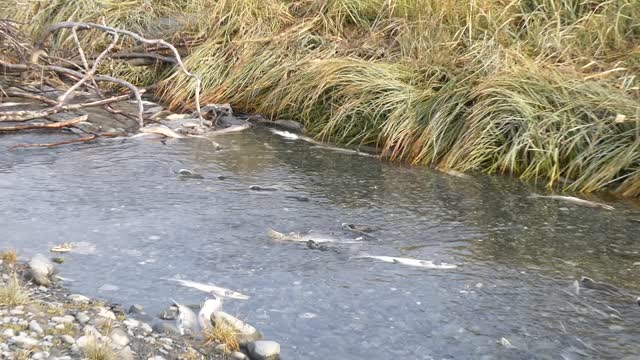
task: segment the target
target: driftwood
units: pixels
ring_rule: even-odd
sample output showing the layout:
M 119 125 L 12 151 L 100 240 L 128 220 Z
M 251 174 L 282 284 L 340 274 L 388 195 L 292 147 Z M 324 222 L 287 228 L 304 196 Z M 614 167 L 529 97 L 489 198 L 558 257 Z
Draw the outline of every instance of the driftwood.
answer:
M 83 115 L 69 120 L 58 122 L 46 124 L 36 124 L 20 125 L 0 127 L 0 132 L 6 132 L 27 130 L 40 129 L 57 129 L 67 127 L 77 123 L 85 121 L 88 119 L 88 115 Z
M 176 47 L 162 39 L 147 39 L 138 34 L 129 31 L 93 23 L 71 22 L 63 22 L 52 25 L 45 31 L 35 46 L 28 45 L 22 47 L 22 40 L 18 58 L 22 59 L 22 63 L 16 63 L 0 60 L 0 71 L 7 75 L 15 74 L 23 76 L 37 70 L 41 77 L 41 84 L 59 80 L 55 77 L 45 77 L 44 75 L 51 73 L 71 81 L 70 86 L 55 99 L 42 93 L 33 93 L 26 89 L 17 90 L 13 88 L 7 90 L 0 88 L 0 93 L 4 96 L 34 100 L 46 105 L 40 109 L 0 111 L 0 122 L 22 122 L 42 118 L 47 118 L 51 115 L 88 107 L 101 106 L 112 112 L 116 112 L 109 104 L 128 99 L 133 95 L 138 107 L 136 116 L 140 127 L 144 126 L 144 103 L 141 96 L 148 90 L 138 88 L 125 80 L 97 73 L 100 65 L 105 59 L 120 59 L 130 62 L 137 62 L 141 65 L 162 63 L 175 66 L 188 77 L 195 79 L 195 105 L 198 118 L 204 123 L 200 102 L 201 81 L 199 77 L 187 70 Z M 50 37 L 55 33 L 64 29 L 70 29 L 79 57 L 73 59 L 43 57 Z M 79 35 L 84 30 L 99 30 L 112 38 L 109 45 L 97 55 L 88 54 L 82 47 Z M 0 127 L 0 132 L 11 132 L 36 129 L 62 129 L 87 120 L 87 115 L 64 121 L 51 123 L 30 123 Z M 75 143 L 91 141 L 102 136 L 115 136 L 119 134 L 102 133 L 55 143 L 39 144 L 19 144 L 13 148 L 40 147 L 52 147 Z M 110 82 L 129 89 L 131 93 L 108 97 L 103 95 L 98 85 L 101 82 Z M 10 21 L 0 20 L 0 40 L 9 41 L 19 33 Z M 74 103 L 69 103 L 82 87 L 97 94 L 97 100 Z M 121 37 L 129 37 L 142 45 L 126 50 L 115 50 Z M 158 51 L 166 48 L 174 56 L 150 53 L 151 50 Z M 18 45 L 18 41 L 14 41 L 11 45 Z
M 130 37 L 140 43 L 151 45 L 159 45 L 169 49 L 174 55 L 177 66 L 186 76 L 195 79 L 195 99 L 196 111 L 202 124 L 204 120 L 201 113 L 200 102 L 201 81 L 200 77 L 188 71 L 183 62 L 177 49 L 171 44 L 161 39 L 147 39 L 136 33 L 126 30 L 115 28 L 93 23 L 71 22 L 61 22 L 53 25 L 45 31 L 40 40 L 36 45 L 32 54 L 34 54 L 44 49 L 50 37 L 56 32 L 62 29 L 69 28 L 73 31 L 86 30 L 98 30 L 110 34 L 115 37 L 118 35 L 125 35 Z M 100 55 L 94 62 L 94 68 L 100 59 Z M 108 53 L 112 49 L 108 48 L 102 53 Z

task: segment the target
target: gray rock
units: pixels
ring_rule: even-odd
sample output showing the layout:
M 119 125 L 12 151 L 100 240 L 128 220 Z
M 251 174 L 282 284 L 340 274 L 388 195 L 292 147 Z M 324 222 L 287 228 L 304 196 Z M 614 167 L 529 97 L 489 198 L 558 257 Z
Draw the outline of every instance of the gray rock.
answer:
M 54 264 L 47 258 L 41 254 L 37 254 L 31 258 L 28 264 L 29 269 L 29 273 L 32 279 L 37 285 L 48 286 L 52 286 L 52 281 L 51 277 L 55 274 L 56 270 Z
M 138 304 L 133 304 L 135 305 L 131 305 L 128 310 L 128 313 L 133 314 L 139 314 L 144 313 L 144 308 L 143 306 Z
M 248 344 L 247 349 L 252 360 L 272 360 L 279 359 L 280 351 L 280 344 L 276 342 L 272 341 L 256 341 Z
M 158 320 L 153 322 L 153 326 L 152 327 L 153 331 L 154 331 L 161 334 L 174 335 L 180 335 L 179 331 L 175 325 L 175 324 L 167 322 L 160 320 Z
M 39 334 L 43 334 L 44 332 L 44 331 L 40 325 L 36 320 L 32 320 L 29 324 L 29 328 L 30 330 Z
M 130 347 L 128 346 L 127 346 L 121 350 L 117 353 L 117 359 L 120 360 L 134 360 L 135 358 L 134 353 Z
M 262 334 L 254 327 L 222 311 L 217 311 L 212 314 L 212 320 L 215 325 L 221 322 L 225 323 L 233 328 L 237 333 L 237 340 L 240 345 L 244 345 L 250 342 L 259 340 L 262 338 Z
M 140 322 L 134 319 L 127 319 L 123 321 L 123 323 L 124 325 L 131 329 L 134 329 L 140 326 Z
M 123 348 L 128 345 L 130 341 L 128 336 L 126 332 L 120 328 L 114 328 L 109 336 L 110 337 L 113 344 L 115 345 L 119 348 Z
M 70 349 L 72 354 L 79 354 L 80 352 L 80 348 L 77 344 L 77 342 L 76 340 L 76 344 L 73 344 Z
M 76 319 L 79 323 L 84 324 L 90 321 L 90 317 L 84 312 L 78 312 L 80 313 L 76 314 Z
M 2 334 L 5 337 L 10 338 L 15 336 L 15 332 L 14 330 L 9 328 L 10 329 L 5 329 Z
M 87 297 L 83 295 L 77 294 L 72 294 L 68 296 L 68 300 L 69 299 L 74 302 L 79 303 L 86 303 L 90 302 L 90 299 Z
M 22 308 L 13 308 L 15 309 L 11 309 L 9 312 L 10 315 L 24 315 L 24 310 L 23 312 Z
M 165 358 L 161 356 L 152 356 L 154 357 L 149 357 L 148 360 L 165 360 Z
M 106 309 L 107 308 L 99 308 L 98 311 L 98 316 L 113 320 L 117 319 L 116 318 L 115 314 L 111 311 Z
M 71 345 L 75 344 L 75 339 L 72 337 L 68 335 L 62 335 L 60 337 L 64 343 Z

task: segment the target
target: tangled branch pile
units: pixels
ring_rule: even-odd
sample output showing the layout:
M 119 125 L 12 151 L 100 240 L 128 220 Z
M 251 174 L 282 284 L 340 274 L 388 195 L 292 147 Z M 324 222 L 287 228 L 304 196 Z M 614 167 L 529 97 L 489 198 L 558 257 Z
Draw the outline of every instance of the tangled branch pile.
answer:
M 511 174 L 526 179 L 543 179 L 550 187 L 561 182 L 566 190 L 587 191 L 613 189 L 627 196 L 640 196 L 640 121 L 638 72 L 640 68 L 640 4 L 639 0 L 172 0 L 134 0 L 123 3 L 112 0 L 56 0 L 45 2 L 26 2 L 4 9 L 6 17 L 29 22 L 23 29 L 33 35 L 41 34 L 48 25 L 61 21 L 91 21 L 146 34 L 172 36 L 185 46 L 186 66 L 202 77 L 202 98 L 204 102 L 230 103 L 234 108 L 302 121 L 316 137 L 336 142 L 379 144 L 392 159 L 465 171 L 474 170 Z M 141 87 L 163 79 L 156 92 L 175 108 L 194 105 L 194 82 L 171 67 L 109 66 L 114 73 Z M 54 39 L 59 49 L 69 48 L 73 41 L 69 36 Z M 94 36 L 94 51 L 106 46 Z

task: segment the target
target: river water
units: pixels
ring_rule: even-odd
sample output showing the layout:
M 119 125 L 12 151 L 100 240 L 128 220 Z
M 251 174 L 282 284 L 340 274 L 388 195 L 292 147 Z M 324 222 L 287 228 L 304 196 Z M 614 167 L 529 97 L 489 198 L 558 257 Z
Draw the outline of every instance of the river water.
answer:
M 178 140 L 114 139 L 50 149 L 7 150 L 11 144 L 38 139 L 31 133 L 0 138 L 0 248 L 15 247 L 24 258 L 66 241 L 95 244 L 95 252 L 67 255 L 61 269 L 62 276 L 75 280 L 67 285 L 74 291 L 125 304 L 140 303 L 153 315 L 168 305 L 171 297 L 185 303 L 203 302 L 205 293 L 176 286 L 163 278 L 177 277 L 224 286 L 251 296 L 249 300 L 227 300 L 224 309 L 256 326 L 268 338 L 282 343 L 284 359 L 592 359 L 636 359 L 640 351 L 640 308 L 631 295 L 640 290 L 637 274 L 640 268 L 638 208 L 633 202 L 613 201 L 616 211 L 595 210 L 541 199 L 526 199 L 530 193 L 544 190 L 506 178 L 478 175 L 465 180 L 424 169 L 384 163 L 376 159 L 333 152 L 298 141 L 284 139 L 263 128 L 216 138 L 225 148 L 216 152 L 207 141 L 196 139 Z M 272 241 L 266 234 L 269 227 L 282 232 L 312 230 L 338 239 L 330 251 L 309 250 L 304 244 Z M 355 257 L 361 254 L 398 256 L 458 264 L 456 269 L 425 269 Z M 573 282 L 583 276 L 610 283 L 630 292 L 623 295 L 587 289 L 576 292 Z M 341 223 L 373 224 L 380 227 L 373 240 L 353 241 L 356 236 L 343 229 Z M 175 173 L 179 168 L 190 168 L 203 175 L 204 179 L 179 179 Z M 275 186 L 279 191 L 258 192 L 247 189 L 250 185 Z M 290 196 L 308 197 L 304 203 Z

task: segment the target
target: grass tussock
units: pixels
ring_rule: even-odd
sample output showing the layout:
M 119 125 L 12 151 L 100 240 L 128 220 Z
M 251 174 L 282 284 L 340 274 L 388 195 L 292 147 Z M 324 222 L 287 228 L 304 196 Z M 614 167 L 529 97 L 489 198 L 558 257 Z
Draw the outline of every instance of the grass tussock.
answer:
M 214 343 L 224 344 L 226 345 L 225 352 L 226 353 L 234 352 L 239 350 L 239 344 L 237 338 L 237 333 L 235 329 L 231 326 L 223 322 L 219 322 L 212 327 L 204 331 L 204 337 L 206 345 Z
M 455 170 L 503 173 L 575 191 L 593 191 L 612 189 L 628 196 L 640 197 L 640 78 L 640 3 L 636 0 L 480 0 L 228 0 L 118 1 L 57 0 L 46 2 L 16 2 L 1 10 L 0 16 L 28 22 L 24 30 L 34 36 L 49 24 L 62 20 L 95 21 L 172 39 L 190 39 L 185 64 L 203 78 L 202 99 L 207 102 L 230 103 L 236 108 L 301 121 L 312 135 L 331 142 L 379 145 L 391 159 Z M 108 64 L 113 73 L 144 86 L 166 78 L 157 91 L 173 108 L 193 105 L 193 82 L 171 69 L 147 69 L 119 64 Z M 104 47 L 104 38 L 88 36 L 87 47 Z M 53 40 L 63 47 L 70 42 L 68 32 Z
M 88 342 L 86 346 L 83 350 L 84 357 L 88 360 L 116 360 L 117 358 L 116 353 L 108 342 L 100 341 L 92 337 Z
M 0 260 L 2 260 L 2 263 L 12 267 L 16 265 L 17 259 L 17 253 L 15 249 L 11 249 L 9 250 L 5 250 L 0 252 Z
M 12 307 L 13 306 L 23 305 L 30 302 L 30 295 L 28 291 L 20 282 L 17 275 L 14 272 L 10 277 L 6 284 L 0 288 L 0 306 Z

